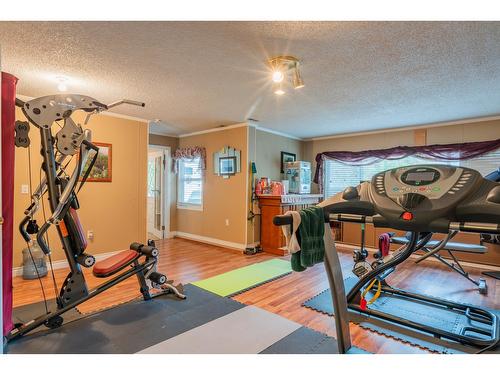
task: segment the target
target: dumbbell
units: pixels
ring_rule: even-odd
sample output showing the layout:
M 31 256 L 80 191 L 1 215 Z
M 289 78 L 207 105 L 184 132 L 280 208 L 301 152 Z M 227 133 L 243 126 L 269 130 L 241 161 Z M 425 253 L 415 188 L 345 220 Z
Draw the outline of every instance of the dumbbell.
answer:
M 151 272 L 149 276 L 147 277 L 154 283 L 160 285 L 164 284 L 167 280 L 166 276 L 160 273 L 156 272 Z

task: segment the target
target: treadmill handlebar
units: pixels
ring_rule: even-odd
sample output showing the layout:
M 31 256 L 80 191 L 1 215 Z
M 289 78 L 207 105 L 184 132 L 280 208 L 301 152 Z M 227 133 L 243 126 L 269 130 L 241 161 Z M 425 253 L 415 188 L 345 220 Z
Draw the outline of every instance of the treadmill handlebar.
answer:
M 451 230 L 464 232 L 479 233 L 496 234 L 500 234 L 500 224 L 489 223 L 469 222 L 450 222 L 449 229 Z
M 342 217 L 355 216 L 364 217 L 368 217 L 377 216 L 372 203 L 368 201 L 355 200 L 357 201 L 347 201 L 335 203 L 328 205 L 323 208 L 325 216 L 325 223 L 331 222 L 331 216 L 337 214 L 342 215 Z M 273 219 L 273 223 L 275 226 L 292 225 L 292 217 L 288 215 L 276 215 Z M 361 222 L 357 220 L 353 222 Z
M 447 224 L 449 231 L 455 231 L 477 233 L 500 234 L 500 224 L 469 222 L 449 222 Z M 370 216 L 351 214 L 329 214 L 328 221 L 335 221 L 357 223 L 363 224 L 366 223 L 370 223 L 377 227 L 387 227 L 388 223 L 382 216 L 378 215 Z M 278 215 L 273 218 L 273 222 L 274 226 L 292 225 L 293 219 L 291 215 Z M 443 221 L 435 221 L 437 222 L 430 223 L 429 226 L 441 226 L 446 225 Z

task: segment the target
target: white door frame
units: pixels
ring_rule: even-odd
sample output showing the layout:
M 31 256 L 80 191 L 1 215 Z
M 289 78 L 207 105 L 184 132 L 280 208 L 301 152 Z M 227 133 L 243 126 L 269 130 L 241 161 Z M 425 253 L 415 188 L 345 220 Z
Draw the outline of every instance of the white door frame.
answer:
M 162 191 L 161 196 L 163 197 L 162 212 L 162 224 L 165 228 L 163 232 L 163 238 L 167 238 L 171 237 L 170 218 L 171 187 L 172 176 L 172 172 L 170 167 L 171 163 L 171 150 L 170 146 L 154 145 L 148 145 L 148 151 L 152 149 L 155 150 L 162 150 L 164 157 L 164 177 L 162 182 L 161 180 L 161 187 Z

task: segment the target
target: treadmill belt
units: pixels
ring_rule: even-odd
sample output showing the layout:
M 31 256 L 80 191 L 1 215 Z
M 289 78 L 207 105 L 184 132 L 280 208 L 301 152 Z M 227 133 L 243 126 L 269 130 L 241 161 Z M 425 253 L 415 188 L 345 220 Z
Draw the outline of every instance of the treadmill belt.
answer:
M 464 327 L 471 326 L 478 328 L 485 328 L 488 326 L 474 321 L 470 322 L 465 315 L 456 313 L 451 310 L 428 303 L 413 303 L 403 296 L 382 294 L 369 308 L 415 322 L 457 334 L 461 332 Z M 436 339 L 430 335 L 391 323 L 377 320 L 374 324 L 374 318 L 358 312 L 351 312 L 350 319 L 364 328 L 384 334 L 421 347 L 440 352 L 471 352 L 479 349 L 467 347 L 463 345 Z M 329 288 L 304 303 L 303 306 L 310 308 L 319 312 L 333 316 L 333 307 Z M 500 311 L 491 311 L 497 314 L 500 319 Z

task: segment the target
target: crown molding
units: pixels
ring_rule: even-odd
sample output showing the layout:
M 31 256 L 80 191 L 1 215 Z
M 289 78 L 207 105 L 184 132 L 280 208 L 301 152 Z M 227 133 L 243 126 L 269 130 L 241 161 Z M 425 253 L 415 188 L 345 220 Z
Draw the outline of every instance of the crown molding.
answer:
M 305 139 L 298 137 L 285 133 L 271 129 L 260 126 L 259 125 L 249 124 L 249 126 L 254 126 L 256 129 L 257 130 L 264 132 L 270 133 L 276 135 L 284 137 L 291 139 L 300 141 L 304 141 Z
M 249 125 L 246 123 L 238 123 L 231 125 L 218 127 L 205 130 L 197 131 L 195 132 L 182 134 L 177 137 L 182 138 L 187 137 L 204 134 L 221 131 L 238 128 L 242 127 L 246 127 Z
M 156 131 L 150 129 L 149 132 L 149 134 L 160 136 L 163 136 L 173 138 L 179 138 L 179 135 L 176 135 L 162 132 Z
M 359 132 L 346 133 L 335 135 L 317 137 L 302 139 L 305 141 L 317 141 L 331 139 L 365 135 L 370 135 L 390 132 L 409 131 L 414 130 L 448 126 L 466 124 L 479 122 L 492 121 L 500 120 L 500 114 L 495 116 L 489 116 L 469 118 L 458 120 L 432 123 L 420 125 L 404 127 L 391 128 L 387 128 L 378 130 Z

